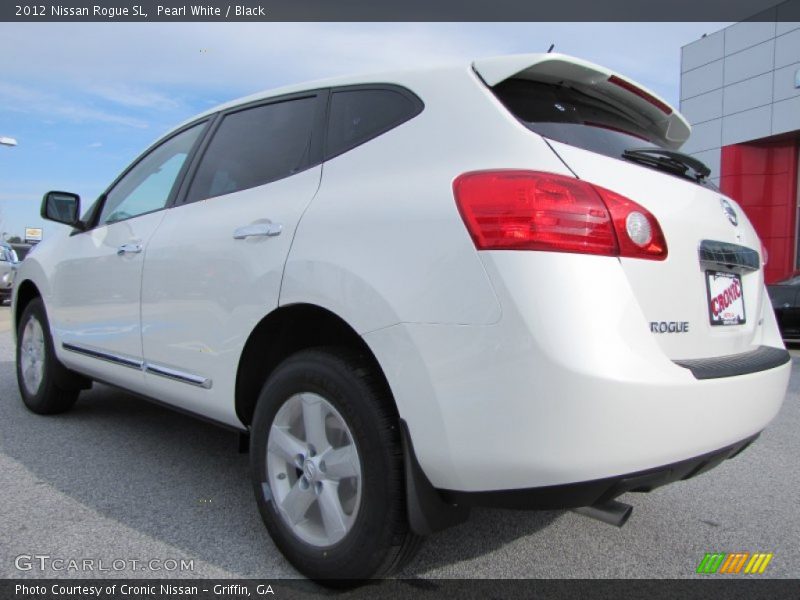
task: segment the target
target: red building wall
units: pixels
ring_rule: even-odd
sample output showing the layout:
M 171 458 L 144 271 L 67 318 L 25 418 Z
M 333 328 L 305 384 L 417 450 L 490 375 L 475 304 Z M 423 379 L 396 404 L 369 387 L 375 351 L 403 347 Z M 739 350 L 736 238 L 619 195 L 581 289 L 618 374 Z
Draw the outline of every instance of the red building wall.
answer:
M 736 200 L 742 207 L 753 224 L 767 249 L 768 257 L 765 273 L 767 284 L 784 278 L 795 270 L 794 262 L 797 203 L 797 169 L 798 161 L 797 138 L 784 136 L 723 147 L 721 157 L 721 172 L 720 187 L 722 192 Z

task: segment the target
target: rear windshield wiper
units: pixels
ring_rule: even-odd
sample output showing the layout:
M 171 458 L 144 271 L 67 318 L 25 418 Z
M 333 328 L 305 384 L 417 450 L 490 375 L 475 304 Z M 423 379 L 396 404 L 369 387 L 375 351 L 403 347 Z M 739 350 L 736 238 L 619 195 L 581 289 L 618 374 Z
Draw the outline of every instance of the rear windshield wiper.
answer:
M 680 152 L 657 148 L 632 148 L 624 151 L 622 156 L 626 159 L 657 168 L 699 181 L 703 180 L 709 176 L 712 171 L 702 161 Z M 686 171 L 692 171 L 691 175 Z

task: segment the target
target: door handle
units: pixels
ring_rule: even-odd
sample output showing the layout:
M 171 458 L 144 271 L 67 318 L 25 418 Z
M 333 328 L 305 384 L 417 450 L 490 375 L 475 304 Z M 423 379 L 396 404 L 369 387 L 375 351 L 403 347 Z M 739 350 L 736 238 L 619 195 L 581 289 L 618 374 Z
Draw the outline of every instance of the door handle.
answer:
M 265 223 L 256 223 L 236 228 L 233 233 L 233 238 L 238 240 L 253 237 L 272 237 L 280 235 L 282 231 L 282 225 L 278 223 L 267 222 Z
M 117 255 L 122 256 L 126 254 L 134 254 L 142 252 L 142 245 L 134 243 L 128 243 L 122 245 L 118 247 L 117 251 Z

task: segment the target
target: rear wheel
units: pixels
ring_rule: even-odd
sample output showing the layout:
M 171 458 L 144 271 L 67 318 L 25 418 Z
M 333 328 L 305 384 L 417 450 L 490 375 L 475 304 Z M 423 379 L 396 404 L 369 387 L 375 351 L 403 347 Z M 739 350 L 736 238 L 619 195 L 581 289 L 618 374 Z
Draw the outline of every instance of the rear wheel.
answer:
M 79 385 L 70 385 L 74 379 L 77 384 L 77 376 L 66 369 L 56 358 L 43 303 L 40 298 L 35 298 L 26 306 L 20 319 L 17 335 L 16 362 L 17 382 L 22 399 L 27 408 L 38 414 L 54 414 L 63 412 L 71 408 L 77 399 L 80 389 Z
M 366 363 L 347 350 L 324 349 L 302 351 L 283 362 L 267 381 L 258 402 L 251 429 L 251 459 L 254 487 L 261 515 L 276 544 L 295 567 L 308 577 L 330 583 L 388 575 L 412 556 L 420 539 L 409 530 L 406 518 L 401 445 L 397 416 L 387 391 Z

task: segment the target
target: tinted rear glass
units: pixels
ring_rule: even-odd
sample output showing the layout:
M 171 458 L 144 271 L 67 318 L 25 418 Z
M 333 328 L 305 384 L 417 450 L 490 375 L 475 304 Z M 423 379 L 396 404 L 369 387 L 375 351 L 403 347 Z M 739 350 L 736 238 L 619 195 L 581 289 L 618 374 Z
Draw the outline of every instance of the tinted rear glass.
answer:
M 634 148 L 661 147 L 655 137 L 612 105 L 565 86 L 517 79 L 503 81 L 492 89 L 507 109 L 531 129 L 543 136 L 557 141 L 616 158 L 621 157 L 625 149 Z
M 328 132 L 325 156 L 330 158 L 361 144 L 393 128 L 411 118 L 420 112 L 420 103 L 408 95 L 391 89 L 360 89 L 354 90 L 335 91 L 332 95 L 330 106 Z
M 190 202 L 236 192 L 265 184 L 301 171 L 310 164 L 311 141 L 316 107 L 317 97 L 308 97 L 260 106 L 239 111 L 225 116 L 215 133 L 202 159 L 190 188 L 186 201 Z

